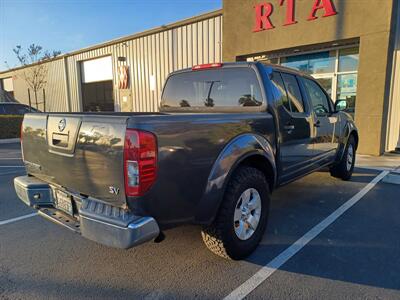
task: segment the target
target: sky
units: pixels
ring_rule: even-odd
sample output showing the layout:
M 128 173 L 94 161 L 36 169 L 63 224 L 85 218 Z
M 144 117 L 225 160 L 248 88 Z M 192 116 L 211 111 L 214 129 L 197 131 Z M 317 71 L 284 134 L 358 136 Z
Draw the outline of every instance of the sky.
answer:
M 46 50 L 59 50 L 64 53 L 90 46 L 124 36 L 139 32 L 217 9 L 222 8 L 222 0 L 118 0 L 114 1 L 109 0 L 0 0 L 0 70 L 4 70 L 10 67 L 18 66 L 18 62 L 12 50 L 17 44 L 25 48 L 33 43 L 41 45 Z

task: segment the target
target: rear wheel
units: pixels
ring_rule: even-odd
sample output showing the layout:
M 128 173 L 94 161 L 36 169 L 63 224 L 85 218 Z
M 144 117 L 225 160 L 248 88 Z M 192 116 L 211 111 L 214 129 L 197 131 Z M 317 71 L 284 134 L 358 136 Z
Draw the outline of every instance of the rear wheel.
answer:
M 351 135 L 345 148 L 343 156 L 338 164 L 332 167 L 331 166 L 330 172 L 333 177 L 335 177 L 340 178 L 344 180 L 350 180 L 354 169 L 356 154 L 356 145 L 354 137 Z
M 247 167 L 241 167 L 233 174 L 232 178 L 228 184 L 220 209 L 216 218 L 212 224 L 202 230 L 203 241 L 209 249 L 216 254 L 225 258 L 238 260 L 244 258 L 253 252 L 259 243 L 265 230 L 267 222 L 268 216 L 270 198 L 267 180 L 262 172 L 255 168 Z

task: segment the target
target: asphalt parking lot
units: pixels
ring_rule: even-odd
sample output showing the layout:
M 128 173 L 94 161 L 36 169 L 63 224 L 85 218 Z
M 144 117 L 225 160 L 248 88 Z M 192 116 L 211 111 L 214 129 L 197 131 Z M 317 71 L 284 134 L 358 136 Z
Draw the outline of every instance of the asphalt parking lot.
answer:
M 0 299 L 86 298 L 107 299 L 148 299 L 181 298 L 220 299 L 226 297 L 256 299 L 300 299 L 304 298 L 331 299 L 400 299 L 400 186 L 376 181 L 384 175 L 380 170 L 356 169 L 352 181 L 344 182 L 330 177 L 329 172 L 317 172 L 274 192 L 268 228 L 261 244 L 250 258 L 240 262 L 224 260 L 214 255 L 205 248 L 200 237 L 200 228 L 196 226 L 186 226 L 167 231 L 165 240 L 161 243 L 148 243 L 129 250 L 112 249 L 89 241 L 76 234 L 37 216 L 30 216 L 33 210 L 25 206 L 15 195 L 12 182 L 14 177 L 24 173 L 18 144 L 0 145 Z M 28 215 L 26 219 L 14 219 Z

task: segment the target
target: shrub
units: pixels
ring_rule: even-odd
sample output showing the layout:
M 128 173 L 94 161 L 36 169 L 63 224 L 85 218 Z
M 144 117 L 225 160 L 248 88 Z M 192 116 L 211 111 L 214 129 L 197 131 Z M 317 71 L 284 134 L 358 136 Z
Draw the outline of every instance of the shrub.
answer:
M 22 123 L 23 117 L 22 115 L 0 115 L 0 139 L 13 138 L 19 138 L 20 136 L 20 128 Z

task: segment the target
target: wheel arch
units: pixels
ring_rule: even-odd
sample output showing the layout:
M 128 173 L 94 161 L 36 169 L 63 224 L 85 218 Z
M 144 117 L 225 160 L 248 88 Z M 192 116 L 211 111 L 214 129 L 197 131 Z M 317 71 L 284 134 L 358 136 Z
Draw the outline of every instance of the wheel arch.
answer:
M 244 134 L 233 139 L 221 152 L 214 164 L 210 173 L 204 194 L 196 209 L 195 222 L 200 224 L 207 225 L 213 221 L 219 209 L 221 203 L 228 183 L 235 171 L 241 166 L 246 165 L 255 167 L 264 173 L 268 181 L 270 192 L 274 189 L 277 179 L 277 173 L 275 159 L 275 152 L 271 144 L 264 137 L 254 134 Z
M 340 140 L 340 144 L 336 158 L 335 163 L 339 163 L 342 158 L 347 144 L 350 138 L 350 136 L 353 136 L 355 140 L 355 150 L 357 150 L 359 142 L 359 138 L 358 131 L 353 121 L 347 121 L 345 126 L 344 126 Z
M 358 132 L 357 130 L 352 130 L 349 135 L 348 139 L 351 137 L 349 136 L 353 136 L 355 140 L 355 150 L 357 150 L 359 141 L 359 137 Z

